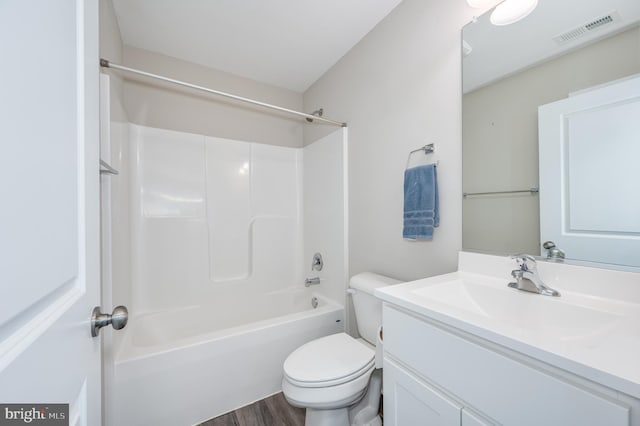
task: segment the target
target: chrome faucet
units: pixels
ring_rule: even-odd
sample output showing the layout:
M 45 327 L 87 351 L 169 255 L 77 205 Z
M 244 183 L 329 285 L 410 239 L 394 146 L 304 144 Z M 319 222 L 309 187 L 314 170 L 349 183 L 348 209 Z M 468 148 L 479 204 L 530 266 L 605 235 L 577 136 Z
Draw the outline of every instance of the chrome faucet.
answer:
M 320 284 L 320 278 L 318 277 L 315 277 L 311 278 L 306 278 L 305 281 L 305 287 L 309 287 L 311 285 L 316 285 Z
M 537 267 L 535 259 L 532 256 L 524 254 L 511 256 L 511 258 L 515 259 L 520 269 L 512 270 L 511 275 L 517 280 L 508 284 L 509 287 L 524 291 L 550 296 L 560 297 L 559 292 L 545 285 L 537 274 Z

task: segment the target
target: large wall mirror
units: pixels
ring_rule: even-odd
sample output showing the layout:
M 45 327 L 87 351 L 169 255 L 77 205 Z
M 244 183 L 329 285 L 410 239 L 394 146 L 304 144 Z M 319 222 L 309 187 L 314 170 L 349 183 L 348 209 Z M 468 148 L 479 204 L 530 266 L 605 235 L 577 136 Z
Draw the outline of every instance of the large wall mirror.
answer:
M 463 250 L 495 254 L 528 253 L 543 257 L 560 258 L 635 268 L 640 267 L 640 0 L 542 0 L 530 15 L 511 25 L 497 26 L 490 23 L 489 12 L 463 28 Z

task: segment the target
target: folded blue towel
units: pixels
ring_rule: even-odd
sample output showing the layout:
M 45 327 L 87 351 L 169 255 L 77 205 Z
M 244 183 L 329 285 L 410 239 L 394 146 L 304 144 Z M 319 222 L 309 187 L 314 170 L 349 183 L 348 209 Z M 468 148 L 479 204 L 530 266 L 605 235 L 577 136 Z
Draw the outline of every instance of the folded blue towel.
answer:
M 436 167 L 435 163 L 427 165 L 415 167 L 405 170 L 404 181 L 404 215 L 403 238 L 411 240 L 424 239 L 431 239 L 433 236 L 433 228 L 439 226 L 439 207 Z

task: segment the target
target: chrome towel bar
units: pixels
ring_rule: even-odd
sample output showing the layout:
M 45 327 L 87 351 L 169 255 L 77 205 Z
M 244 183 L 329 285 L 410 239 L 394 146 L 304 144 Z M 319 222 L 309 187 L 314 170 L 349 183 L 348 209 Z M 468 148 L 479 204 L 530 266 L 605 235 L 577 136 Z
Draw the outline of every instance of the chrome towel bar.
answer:
M 468 196 L 495 195 L 500 194 L 510 194 L 525 193 L 529 193 L 532 195 L 539 193 L 539 188 L 529 188 L 531 189 L 522 190 L 500 191 L 485 192 L 463 193 L 463 198 L 466 198 Z

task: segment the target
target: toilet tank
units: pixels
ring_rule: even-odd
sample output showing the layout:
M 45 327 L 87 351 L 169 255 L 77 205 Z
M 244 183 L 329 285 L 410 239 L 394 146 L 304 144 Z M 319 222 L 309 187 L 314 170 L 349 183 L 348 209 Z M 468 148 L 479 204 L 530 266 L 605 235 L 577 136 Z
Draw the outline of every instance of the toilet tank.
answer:
M 376 335 L 378 328 L 382 322 L 382 302 L 373 295 L 376 288 L 400 283 L 400 281 L 384 276 L 369 272 L 365 272 L 353 276 L 350 281 L 350 285 L 358 331 L 361 337 L 371 344 L 375 346 L 376 342 Z

